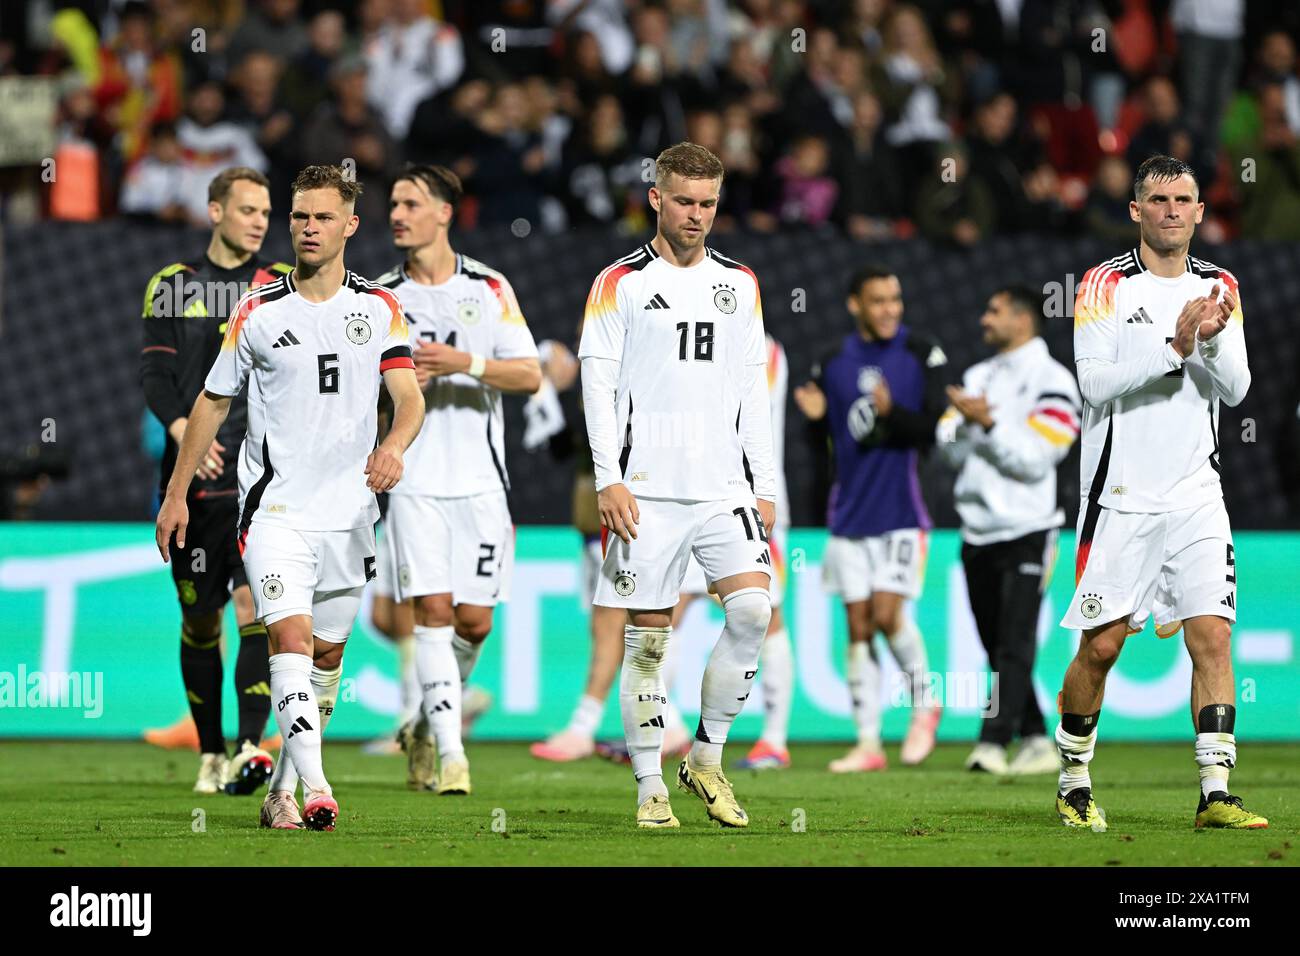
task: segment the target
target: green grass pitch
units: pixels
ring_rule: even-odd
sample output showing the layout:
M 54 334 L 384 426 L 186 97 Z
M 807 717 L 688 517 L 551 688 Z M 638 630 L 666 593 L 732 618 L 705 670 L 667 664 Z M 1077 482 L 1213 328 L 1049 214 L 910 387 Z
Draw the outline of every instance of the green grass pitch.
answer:
M 1243 744 L 1232 788 L 1272 821 L 1265 831 L 1201 832 L 1192 828 L 1197 779 L 1190 743 L 1149 745 L 1101 744 L 1093 766 L 1094 784 L 1111 826 L 1108 833 L 1068 831 L 1056 821 L 1053 778 L 991 779 L 961 769 L 968 746 L 942 745 L 922 768 L 899 768 L 896 748 L 890 748 L 891 768 L 882 774 L 834 776 L 823 769 L 841 745 L 794 745 L 790 771 L 729 773 L 752 824 L 744 831 L 722 830 L 706 818 L 701 801 L 675 789 L 675 760 L 664 768 L 681 830 L 642 832 L 634 828 L 635 792 L 630 770 L 594 759 L 560 766 L 535 760 L 521 743 L 470 743 L 474 795 L 445 798 L 404 789 L 404 757 L 366 756 L 355 743 L 326 743 L 326 768 L 341 806 L 340 828 L 331 833 L 259 830 L 260 797 L 199 796 L 190 792 L 198 758 L 130 742 L 8 742 L 2 743 L 4 771 L 0 777 L 0 865 L 181 865 L 973 865 L 1252 866 L 1293 865 L 1300 857 L 1300 745 Z M 745 744 L 728 746 L 729 758 L 744 754 Z

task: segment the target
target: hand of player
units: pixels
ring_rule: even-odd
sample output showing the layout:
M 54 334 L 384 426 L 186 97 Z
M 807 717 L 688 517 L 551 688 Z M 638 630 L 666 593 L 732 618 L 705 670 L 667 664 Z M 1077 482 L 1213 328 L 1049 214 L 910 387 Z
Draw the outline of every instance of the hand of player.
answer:
M 973 396 L 954 386 L 947 386 L 946 392 L 951 404 L 963 417 L 966 421 L 988 428 L 992 427 L 993 421 L 986 396 Z
M 574 386 L 579 370 L 578 362 L 573 354 L 563 343 L 552 341 L 548 359 L 542 366 L 543 373 L 551 382 L 557 392 L 563 392 Z
M 1209 295 L 1208 300 L 1214 307 L 1213 313 L 1206 319 L 1202 320 L 1197 329 L 1197 338 L 1202 341 L 1210 340 L 1225 328 L 1236 306 L 1235 300 L 1225 289 L 1222 303 L 1218 301 L 1220 288 L 1216 282 Z
M 616 483 L 599 491 L 597 502 L 602 525 L 618 536 L 625 544 L 637 537 L 636 526 L 639 521 L 639 508 L 635 498 L 624 484 Z
M 1188 357 L 1194 347 L 1196 333 L 1201 322 L 1210 317 L 1205 312 L 1207 297 L 1196 297 L 1186 302 L 1176 321 L 1175 333 L 1171 343 L 1176 352 L 1184 359 Z M 1217 303 L 1212 306 L 1217 309 Z
M 757 498 L 757 508 L 763 523 L 765 534 L 770 535 L 774 528 L 776 516 L 776 508 L 774 502 L 766 499 Z
M 892 409 L 892 395 L 884 378 L 882 376 L 877 382 L 873 390 L 873 402 L 878 416 L 883 417 L 888 416 Z
M 174 498 L 169 495 L 164 498 L 157 518 L 155 531 L 156 543 L 164 562 L 168 563 L 170 559 L 169 546 L 173 533 L 175 533 L 177 549 L 184 549 L 185 537 L 188 524 L 188 506 L 183 498 Z
M 826 415 L 827 404 L 825 395 L 815 383 L 809 382 L 801 386 L 796 387 L 793 391 L 794 400 L 796 405 L 807 418 L 812 421 L 818 421 Z
M 414 371 L 416 375 L 417 383 L 422 391 L 427 388 L 430 382 L 436 377 L 433 372 L 421 366 L 417 365 Z
M 365 485 L 375 494 L 387 491 L 394 487 L 401 479 L 404 467 L 401 452 L 393 449 L 386 443 L 382 443 L 372 451 L 368 457 L 364 471 L 368 477 Z
M 444 343 L 434 342 L 427 342 L 420 345 L 413 357 L 416 366 L 427 370 L 435 376 L 440 376 L 467 371 L 470 366 L 470 355 Z
M 208 451 L 198 464 L 195 474 L 202 480 L 213 480 L 222 474 L 224 470 L 222 456 L 226 447 L 214 439 Z

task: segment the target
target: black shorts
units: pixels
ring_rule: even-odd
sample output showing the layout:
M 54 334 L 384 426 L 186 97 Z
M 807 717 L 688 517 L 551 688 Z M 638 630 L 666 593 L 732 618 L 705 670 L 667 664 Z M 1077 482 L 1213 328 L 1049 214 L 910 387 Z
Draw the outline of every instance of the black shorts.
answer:
M 189 516 L 185 549 L 179 550 L 172 538 L 170 566 L 184 615 L 204 615 L 219 611 L 225 606 L 233 589 L 248 584 L 237 544 L 238 500 L 236 494 L 212 499 L 192 499 L 188 502 Z

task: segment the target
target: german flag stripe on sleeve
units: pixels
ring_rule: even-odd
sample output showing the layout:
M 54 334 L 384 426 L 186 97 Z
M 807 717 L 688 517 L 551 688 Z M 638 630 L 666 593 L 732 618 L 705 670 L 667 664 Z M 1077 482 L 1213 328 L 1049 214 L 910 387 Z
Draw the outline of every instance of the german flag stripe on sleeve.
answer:
M 414 369 L 412 354 L 409 346 L 399 345 L 386 350 L 381 356 L 380 367 L 381 373 L 391 369 L 404 368 Z
M 1075 306 L 1075 320 L 1074 327 L 1077 329 L 1096 321 L 1113 315 L 1115 287 L 1124 273 L 1119 269 L 1104 265 L 1092 268 L 1085 275 L 1077 291 Z
M 585 316 L 586 321 L 603 319 L 617 312 L 617 284 L 620 278 L 634 270 L 628 265 L 615 265 L 606 269 L 594 282 L 587 301 Z

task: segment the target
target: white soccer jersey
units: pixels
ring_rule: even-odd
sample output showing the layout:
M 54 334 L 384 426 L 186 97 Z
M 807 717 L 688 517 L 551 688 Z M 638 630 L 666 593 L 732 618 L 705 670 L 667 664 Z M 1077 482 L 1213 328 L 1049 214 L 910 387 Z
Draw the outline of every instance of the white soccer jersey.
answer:
M 1235 407 L 1244 397 L 1250 383 L 1239 293 L 1234 275 L 1216 266 L 1188 256 L 1184 273 L 1175 279 L 1155 276 L 1143 265 L 1136 249 L 1087 271 L 1079 288 L 1075 308 L 1074 343 L 1080 390 L 1085 401 L 1081 448 L 1081 495 L 1096 505 L 1120 511 L 1158 513 L 1188 508 L 1222 497 L 1217 431 L 1220 399 Z M 1177 318 L 1187 300 L 1208 294 L 1215 284 L 1237 297 L 1237 307 L 1225 329 L 1209 341 L 1199 342 L 1184 362 L 1171 346 Z
M 292 273 L 245 294 L 231 316 L 220 352 L 205 382 L 206 391 L 231 397 L 248 383 L 248 427 L 238 464 L 241 541 L 254 520 L 299 530 L 342 531 L 373 524 L 380 516 L 374 494 L 366 487 L 365 463 L 375 444 L 380 374 L 391 368 L 413 368 L 402 309 L 395 294 L 347 271 L 342 287 L 328 301 L 316 303 L 303 298 L 296 290 Z
M 684 269 L 665 262 L 649 243 L 603 270 L 595 280 L 587 302 L 579 353 L 583 363 L 584 405 L 598 489 L 623 481 L 635 496 L 690 501 L 722 500 L 750 490 L 760 498 L 774 499 L 776 484 L 765 370 L 768 360 L 757 279 L 750 269 L 708 248 L 697 264 Z M 609 360 L 616 375 L 607 393 L 595 377 L 609 371 L 587 360 Z
M 787 397 L 789 373 L 787 361 L 783 346 L 770 335 L 766 335 L 766 341 L 768 358 L 767 367 L 768 392 L 769 396 L 773 455 L 776 485 L 776 503 L 778 525 L 788 528 L 790 519 L 787 485 L 784 468 L 784 443 L 785 409 Z
M 464 372 L 435 378 L 426 389 L 427 413 L 421 432 L 406 452 L 404 478 L 390 493 L 439 497 L 464 497 L 505 490 L 509 488 L 506 466 L 501 392 Z M 424 342 L 435 341 L 492 359 L 538 358 L 538 349 L 506 277 L 471 258 L 457 254 L 455 274 L 443 284 L 429 285 L 413 281 L 402 266 L 380 278 L 378 283 L 397 292 L 405 310 L 412 351 Z

